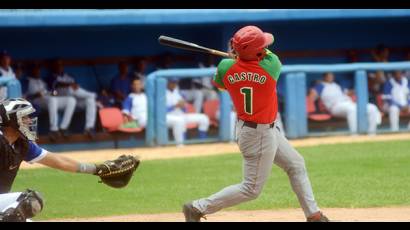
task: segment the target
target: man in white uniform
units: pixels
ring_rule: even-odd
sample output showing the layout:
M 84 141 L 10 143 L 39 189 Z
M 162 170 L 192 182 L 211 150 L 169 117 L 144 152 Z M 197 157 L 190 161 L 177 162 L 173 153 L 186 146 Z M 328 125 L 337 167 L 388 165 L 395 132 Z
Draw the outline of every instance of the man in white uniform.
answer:
M 75 108 L 76 104 L 76 99 L 71 96 L 54 96 L 48 91 L 46 82 L 41 79 L 40 66 L 36 65 L 32 68 L 31 74 L 28 78 L 28 85 L 27 98 L 31 101 L 33 105 L 42 109 L 48 109 L 49 114 L 50 130 L 51 131 L 49 135 L 51 141 L 56 141 L 60 135 L 59 131 L 64 137 L 68 137 L 68 128 L 70 124 Z M 64 115 L 59 129 L 58 114 L 58 110 L 62 110 L 60 109 L 64 109 Z
M 338 84 L 334 82 L 334 74 L 329 72 L 324 74 L 323 81 L 316 85 L 315 90 L 317 94 L 323 102 L 326 108 L 333 116 L 347 118 L 348 126 L 351 134 L 357 134 L 357 106 L 355 102 L 353 102 L 351 98 L 344 93 L 343 93 L 342 89 Z M 368 135 L 375 135 L 376 133 L 377 125 L 381 124 L 381 116 L 380 112 L 377 107 L 373 104 L 368 103 L 367 106 L 368 128 Z
M 168 87 L 166 93 L 167 118 L 167 125 L 171 126 L 176 123 L 181 123 L 181 119 L 184 124 L 183 133 L 185 133 L 187 124 L 194 123 L 198 123 L 199 137 L 201 139 L 206 138 L 210 122 L 208 117 L 204 114 L 200 113 L 187 113 L 186 110 L 185 100 L 184 100 L 177 87 L 178 81 L 177 79 L 168 79 Z M 174 132 L 174 136 L 178 145 L 182 144 L 183 140 L 178 140 Z M 178 133 L 178 139 L 180 136 Z
M 389 117 L 391 129 L 391 131 L 399 131 L 399 124 L 400 112 L 405 112 L 410 113 L 410 87 L 409 80 L 403 76 L 403 72 L 399 70 L 394 71 L 393 77 L 388 80 L 384 85 L 383 90 L 383 98 L 386 103 L 384 106 L 384 110 L 389 113 Z M 410 122 L 408 125 L 408 129 L 410 129 Z
M 77 106 L 81 108 L 85 108 L 86 116 L 85 126 L 84 130 L 86 135 L 87 135 L 91 138 L 94 138 L 95 132 L 94 128 L 95 126 L 97 105 L 96 104 L 96 93 L 90 92 L 80 87 L 78 83 L 76 83 L 73 77 L 64 72 L 64 66 L 62 60 L 57 60 L 53 63 L 54 65 L 53 74 L 49 80 L 50 88 L 53 89 L 53 95 L 64 96 L 74 96 L 77 100 Z

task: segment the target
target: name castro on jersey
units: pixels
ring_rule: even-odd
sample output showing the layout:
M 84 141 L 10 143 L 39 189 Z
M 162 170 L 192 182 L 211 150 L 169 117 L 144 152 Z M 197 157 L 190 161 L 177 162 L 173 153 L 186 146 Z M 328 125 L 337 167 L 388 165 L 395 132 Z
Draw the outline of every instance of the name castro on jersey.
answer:
M 259 76 L 259 74 L 258 73 L 248 72 L 243 72 L 239 73 L 234 73 L 232 77 L 232 75 L 228 75 L 228 77 L 227 77 L 230 84 L 235 84 L 236 82 L 245 81 L 251 81 L 263 84 L 266 82 L 266 77 L 265 75 Z

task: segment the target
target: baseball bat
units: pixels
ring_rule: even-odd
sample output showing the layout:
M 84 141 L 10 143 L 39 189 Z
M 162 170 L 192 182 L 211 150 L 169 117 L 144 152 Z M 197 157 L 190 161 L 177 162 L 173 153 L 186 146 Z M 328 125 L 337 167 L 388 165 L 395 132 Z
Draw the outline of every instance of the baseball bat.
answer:
M 217 50 L 201 46 L 197 44 L 166 36 L 161 35 L 158 39 L 159 43 L 163 45 L 181 49 L 188 50 L 196 52 L 200 52 L 228 58 L 232 58 L 231 54 Z

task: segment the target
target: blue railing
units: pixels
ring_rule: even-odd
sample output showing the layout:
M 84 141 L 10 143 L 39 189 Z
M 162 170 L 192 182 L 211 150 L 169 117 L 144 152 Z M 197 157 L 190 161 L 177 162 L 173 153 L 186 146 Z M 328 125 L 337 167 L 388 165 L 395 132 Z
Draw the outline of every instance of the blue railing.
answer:
M 306 94 L 306 73 L 342 72 L 354 72 L 355 91 L 357 95 L 358 133 L 365 133 L 367 129 L 366 106 L 368 102 L 367 71 L 385 70 L 410 69 L 410 61 L 405 62 L 385 63 L 364 63 L 342 64 L 310 65 L 287 65 L 283 66 L 281 76 L 284 80 L 285 94 L 285 108 L 284 115 L 286 122 L 286 133 L 289 138 L 296 138 L 308 136 L 306 106 L 305 102 Z M 172 69 L 155 71 L 147 76 L 146 90 L 148 99 L 148 122 L 146 132 L 146 143 L 149 145 L 164 145 L 168 143 L 168 130 L 165 121 L 166 110 L 165 101 L 165 97 L 167 78 L 195 78 L 214 75 L 216 68 L 204 68 L 200 69 Z M 230 110 L 231 100 L 228 94 L 223 91 L 219 93 L 221 109 L 221 114 L 218 139 L 221 141 L 229 141 L 230 132 Z

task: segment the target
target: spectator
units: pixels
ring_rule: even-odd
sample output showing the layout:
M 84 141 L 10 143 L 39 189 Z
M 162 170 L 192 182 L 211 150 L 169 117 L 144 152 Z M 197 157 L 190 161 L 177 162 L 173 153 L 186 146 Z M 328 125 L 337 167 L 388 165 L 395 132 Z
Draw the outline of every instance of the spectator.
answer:
M 125 121 L 129 123 L 136 123 L 132 126 L 137 127 L 145 127 L 147 122 L 147 115 L 148 111 L 147 104 L 147 98 L 143 90 L 142 82 L 140 78 L 136 77 L 132 81 L 131 88 L 131 92 L 123 102 L 122 107 L 122 111 L 124 115 Z
M 139 78 L 141 82 L 143 87 L 144 87 L 146 79 L 145 80 L 146 76 L 145 74 L 146 66 L 146 60 L 142 59 L 139 59 L 136 63 L 134 67 L 133 77 L 135 78 Z
M 45 81 L 41 79 L 40 66 L 38 65 L 34 65 L 31 70 L 31 74 L 28 78 L 28 85 L 27 98 L 33 105 L 36 109 L 38 114 L 40 109 L 47 109 L 49 114 L 50 131 L 49 135 L 50 141 L 55 141 L 59 138 L 60 134 L 64 137 L 67 138 L 69 134 L 68 129 L 75 109 L 76 103 L 76 99 L 71 96 L 53 96 L 48 89 Z M 58 111 L 64 109 L 64 113 L 62 121 L 59 130 L 58 123 Z
M 388 80 L 384 85 L 384 90 L 383 97 L 386 102 L 384 106 L 384 110 L 389 113 L 389 116 L 391 131 L 399 131 L 399 118 L 401 112 L 410 113 L 410 87 L 409 80 L 403 76 L 403 71 L 398 70 L 394 72 L 393 77 Z M 408 125 L 408 129 L 410 129 L 410 122 Z
M 0 77 L 5 77 L 16 78 L 16 76 L 11 66 L 11 57 L 8 53 L 7 51 L 2 51 L 2 53 L 0 55 Z M 1 85 L 0 88 L 0 101 L 2 101 L 6 99 L 8 94 L 7 91 L 7 87 L 3 85 Z
M 123 61 L 118 64 L 118 68 L 119 72 L 111 81 L 111 91 L 114 97 L 115 103 L 116 106 L 120 108 L 122 103 L 126 97 L 130 92 L 131 78 L 129 72 L 128 64 Z
M 376 99 L 378 95 L 382 93 L 383 89 L 382 88 L 383 85 L 386 81 L 387 77 L 385 72 L 381 70 L 374 72 L 370 72 L 368 75 L 368 81 L 369 97 L 369 101 L 374 104 L 377 104 Z M 388 48 L 384 45 L 383 44 L 379 44 L 373 51 L 372 49 L 372 56 L 374 61 L 377 62 L 388 62 L 390 52 Z
M 76 83 L 73 77 L 68 74 L 64 72 L 64 65 L 61 59 L 58 59 L 53 62 L 52 74 L 48 80 L 51 90 L 52 88 L 53 95 L 64 96 L 74 96 L 77 101 L 77 106 L 80 108 L 85 109 L 86 114 L 85 121 L 85 125 L 84 132 L 89 138 L 94 139 L 95 135 L 95 130 L 94 130 L 96 118 L 96 94 L 88 91 L 80 87 L 78 83 Z
M 347 118 L 348 126 L 351 134 L 357 134 L 357 107 L 355 102 L 347 95 L 343 93 L 342 89 L 338 84 L 334 82 L 334 77 L 333 73 L 328 72 L 323 75 L 323 81 L 315 86 L 316 93 L 320 97 L 326 108 L 333 116 L 338 117 L 342 117 Z M 368 135 L 373 135 L 376 133 L 377 125 L 381 124 L 381 115 L 375 104 L 367 104 L 368 130 Z
M 198 130 L 199 128 L 199 138 L 203 139 L 207 137 L 207 133 L 209 126 L 210 122 L 208 117 L 204 114 L 198 113 L 186 113 L 186 103 L 183 99 L 177 87 L 178 81 L 177 79 L 169 79 L 168 84 L 168 88 L 166 92 L 166 104 L 168 113 L 167 114 L 167 123 L 173 124 L 174 122 L 179 123 L 182 117 L 182 119 L 185 125 L 183 131 L 186 132 L 186 128 L 187 124 L 194 123 L 198 123 L 199 125 Z M 181 140 L 176 140 L 178 145 L 183 143 L 178 143 Z

